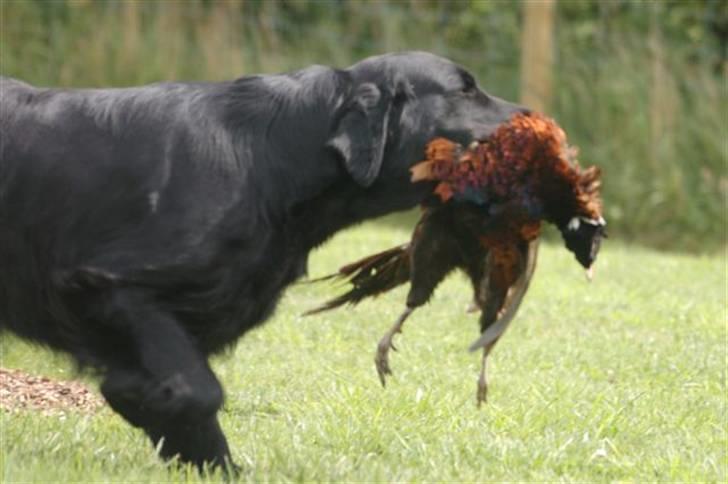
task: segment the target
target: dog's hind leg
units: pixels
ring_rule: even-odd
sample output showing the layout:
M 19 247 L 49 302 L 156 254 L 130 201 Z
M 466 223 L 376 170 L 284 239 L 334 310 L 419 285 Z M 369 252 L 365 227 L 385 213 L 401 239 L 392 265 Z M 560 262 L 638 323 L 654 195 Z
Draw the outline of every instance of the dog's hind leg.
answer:
M 109 322 L 122 337 L 126 355 L 108 369 L 101 390 L 111 407 L 133 425 L 143 428 L 164 459 L 179 456 L 180 461 L 193 463 L 202 470 L 204 466 L 233 466 L 227 442 L 218 422 L 216 414 L 223 401 L 222 387 L 209 366 L 206 357 L 196 346 L 192 339 L 173 316 L 159 309 L 139 294 L 123 289 L 116 289 L 109 303 Z

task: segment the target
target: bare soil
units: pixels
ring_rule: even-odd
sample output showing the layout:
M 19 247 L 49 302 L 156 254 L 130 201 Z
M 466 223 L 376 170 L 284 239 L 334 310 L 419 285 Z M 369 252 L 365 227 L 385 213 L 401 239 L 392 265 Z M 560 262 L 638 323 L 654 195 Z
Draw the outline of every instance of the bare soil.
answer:
M 92 413 L 98 410 L 103 404 L 103 400 L 95 393 L 90 390 L 81 382 L 55 380 L 42 376 L 32 375 L 21 370 L 0 368 L 0 409 L 8 411 L 29 410 L 37 410 L 46 415 L 62 414 L 71 411 L 86 413 Z

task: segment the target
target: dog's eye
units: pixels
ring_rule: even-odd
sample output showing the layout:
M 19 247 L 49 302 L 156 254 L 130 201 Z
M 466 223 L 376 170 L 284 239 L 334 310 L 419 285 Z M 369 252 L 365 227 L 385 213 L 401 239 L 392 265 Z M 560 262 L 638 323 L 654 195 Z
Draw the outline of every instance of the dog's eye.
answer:
M 477 85 L 475 79 L 469 74 L 463 72 L 462 79 L 463 85 L 460 91 L 466 94 L 470 94 L 474 93 L 477 89 Z

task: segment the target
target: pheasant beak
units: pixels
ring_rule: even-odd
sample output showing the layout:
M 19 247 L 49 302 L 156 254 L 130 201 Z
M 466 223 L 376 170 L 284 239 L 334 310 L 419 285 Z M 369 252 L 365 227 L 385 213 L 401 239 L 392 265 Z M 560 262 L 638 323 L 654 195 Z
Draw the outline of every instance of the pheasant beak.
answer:
M 592 282 L 594 275 L 594 267 L 593 265 L 588 268 L 585 271 L 588 282 Z
M 600 217 L 595 219 L 577 216 L 572 218 L 565 224 L 559 227 L 565 242 L 567 249 L 573 253 L 583 268 L 587 270 L 587 276 L 590 280 L 594 273 L 591 268 L 594 263 L 600 248 L 601 240 L 605 236 L 604 226 L 606 222 Z

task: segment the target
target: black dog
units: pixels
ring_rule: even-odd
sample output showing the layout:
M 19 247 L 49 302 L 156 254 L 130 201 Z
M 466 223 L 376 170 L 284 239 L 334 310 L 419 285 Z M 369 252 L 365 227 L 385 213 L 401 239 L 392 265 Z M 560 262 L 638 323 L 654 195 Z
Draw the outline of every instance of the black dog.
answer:
M 408 168 L 422 158 L 426 141 L 444 135 L 465 145 L 486 135 L 521 108 L 483 93 L 467 71 L 447 60 L 427 53 L 403 53 L 370 58 L 341 71 L 317 65 L 291 74 L 252 76 L 224 83 L 167 83 L 127 89 L 41 89 L 4 77 L 0 85 L 0 327 L 73 356 L 83 366 L 95 367 L 103 376 L 101 391 L 111 407 L 161 446 L 161 454 L 197 464 L 224 464 L 231 456 L 216 415 L 224 397 L 221 386 L 208 365 L 207 356 L 231 344 L 270 315 L 283 289 L 303 272 L 308 252 L 339 229 L 372 217 L 415 206 L 432 188 L 410 183 Z

